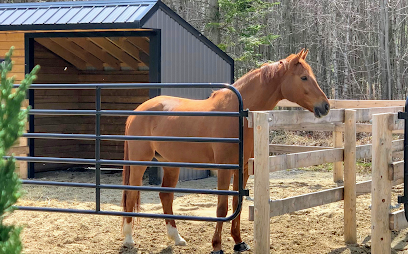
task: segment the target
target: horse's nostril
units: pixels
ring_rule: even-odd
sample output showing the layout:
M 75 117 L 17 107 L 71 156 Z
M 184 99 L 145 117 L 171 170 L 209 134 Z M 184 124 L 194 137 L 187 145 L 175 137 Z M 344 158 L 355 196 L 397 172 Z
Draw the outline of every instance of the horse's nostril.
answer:
M 327 112 L 330 108 L 330 105 L 327 103 L 326 102 L 325 107 L 325 108 Z

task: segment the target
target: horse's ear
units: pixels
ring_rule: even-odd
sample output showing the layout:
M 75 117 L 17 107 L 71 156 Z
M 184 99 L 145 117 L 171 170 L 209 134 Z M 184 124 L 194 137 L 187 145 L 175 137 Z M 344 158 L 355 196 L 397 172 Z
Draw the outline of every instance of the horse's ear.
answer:
M 301 58 L 304 60 L 305 60 L 308 54 L 309 50 L 310 49 L 308 49 L 304 51 Z
M 303 55 L 305 51 L 305 48 L 301 49 L 301 50 L 297 55 L 297 57 L 300 58 L 298 59 L 303 58 Z
M 293 66 L 299 63 L 299 60 L 302 58 L 303 59 L 304 50 L 306 49 L 302 49 L 298 54 L 294 55 L 294 57 L 290 59 L 290 65 Z

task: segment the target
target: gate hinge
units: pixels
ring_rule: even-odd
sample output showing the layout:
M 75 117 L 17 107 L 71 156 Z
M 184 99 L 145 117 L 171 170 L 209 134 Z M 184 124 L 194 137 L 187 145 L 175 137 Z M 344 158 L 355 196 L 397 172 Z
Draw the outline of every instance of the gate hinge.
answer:
M 406 196 L 398 196 L 398 203 L 404 203 L 404 204 L 408 203 L 408 200 Z
M 249 190 L 248 189 L 244 189 L 240 191 L 240 195 L 243 196 L 249 196 Z
M 408 119 L 408 112 L 398 112 L 398 119 Z

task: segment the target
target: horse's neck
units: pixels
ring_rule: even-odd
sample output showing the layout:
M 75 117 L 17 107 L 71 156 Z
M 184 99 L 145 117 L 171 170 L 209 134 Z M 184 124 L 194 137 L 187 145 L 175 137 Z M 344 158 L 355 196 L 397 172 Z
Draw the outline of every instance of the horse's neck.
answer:
M 272 78 L 271 81 L 266 84 L 262 82 L 261 72 L 261 70 L 254 71 L 253 76 L 248 78 L 247 81 L 237 85 L 237 88 L 241 95 L 243 99 L 244 109 L 248 109 L 253 111 L 272 110 L 276 106 L 279 101 L 283 99 L 279 86 L 280 82 L 277 77 Z

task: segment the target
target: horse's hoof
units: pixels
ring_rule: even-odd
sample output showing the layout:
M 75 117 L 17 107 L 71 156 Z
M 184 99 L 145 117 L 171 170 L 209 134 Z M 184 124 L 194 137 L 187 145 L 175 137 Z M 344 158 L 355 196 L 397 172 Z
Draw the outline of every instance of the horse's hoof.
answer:
M 177 241 L 175 241 L 175 245 L 178 246 L 186 246 L 187 244 L 186 240 L 185 240 L 181 237 L 179 238 L 182 238 Z
M 213 251 L 209 254 L 224 254 L 223 250 L 219 250 L 217 251 Z
M 240 243 L 235 245 L 234 248 L 234 253 L 238 254 L 244 251 L 246 251 L 250 250 L 250 249 L 249 245 L 244 242 L 242 242 Z
M 133 243 L 128 242 L 124 242 L 123 245 L 124 248 L 130 249 L 134 248 L 135 244 Z
M 132 238 L 130 238 L 126 237 L 124 242 L 123 245 L 124 247 L 129 248 L 133 248 L 135 244 L 135 243 Z

